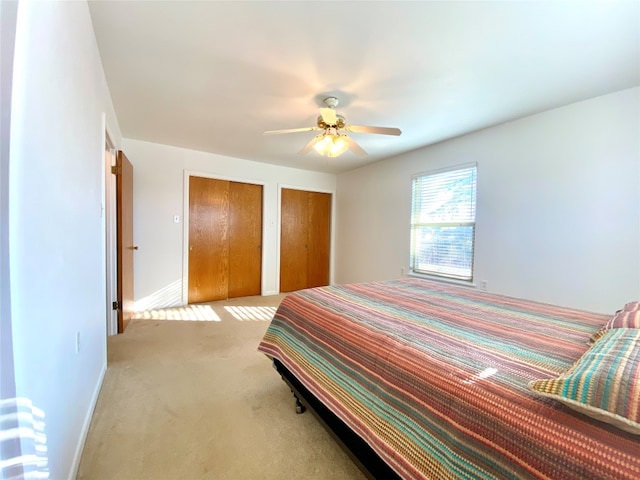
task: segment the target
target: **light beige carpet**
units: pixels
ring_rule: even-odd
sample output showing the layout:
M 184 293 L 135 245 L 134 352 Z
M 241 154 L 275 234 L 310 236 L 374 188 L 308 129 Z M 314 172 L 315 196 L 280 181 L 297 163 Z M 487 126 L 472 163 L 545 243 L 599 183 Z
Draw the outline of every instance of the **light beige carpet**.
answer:
M 188 307 L 145 312 L 131 322 L 125 333 L 108 339 L 108 367 L 86 442 L 77 478 L 90 480 L 111 479 L 125 480 L 200 479 L 240 480 L 245 479 L 319 479 L 361 479 L 366 478 L 310 413 L 296 415 L 293 396 L 265 356 L 256 350 L 273 312 L 283 295 L 268 297 L 251 297 Z

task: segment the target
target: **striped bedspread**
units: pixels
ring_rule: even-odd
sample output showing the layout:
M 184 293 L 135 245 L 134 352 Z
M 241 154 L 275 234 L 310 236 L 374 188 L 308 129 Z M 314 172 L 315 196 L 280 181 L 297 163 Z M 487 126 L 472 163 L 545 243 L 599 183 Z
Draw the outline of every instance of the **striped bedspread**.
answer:
M 605 324 L 608 316 L 490 294 L 485 292 L 418 279 L 400 280 L 317 288 L 293 293 L 284 298 L 258 349 L 283 363 L 309 390 L 357 433 L 403 478 L 448 479 L 640 479 L 640 438 L 579 414 L 549 399 L 537 397 L 526 387 L 531 380 L 554 377 L 573 364 L 587 349 L 589 336 Z

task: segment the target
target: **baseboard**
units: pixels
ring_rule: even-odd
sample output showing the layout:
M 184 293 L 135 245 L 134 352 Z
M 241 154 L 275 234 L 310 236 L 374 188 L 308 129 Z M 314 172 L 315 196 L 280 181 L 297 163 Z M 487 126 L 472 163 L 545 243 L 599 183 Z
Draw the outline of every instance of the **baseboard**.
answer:
M 68 480 L 74 480 L 76 479 L 84 447 L 87 437 L 93 415 L 101 389 L 107 369 L 106 357 L 102 370 L 99 376 L 97 384 L 92 396 L 89 409 L 88 410 L 82 426 L 81 433 L 76 449 L 73 460 L 70 475 Z

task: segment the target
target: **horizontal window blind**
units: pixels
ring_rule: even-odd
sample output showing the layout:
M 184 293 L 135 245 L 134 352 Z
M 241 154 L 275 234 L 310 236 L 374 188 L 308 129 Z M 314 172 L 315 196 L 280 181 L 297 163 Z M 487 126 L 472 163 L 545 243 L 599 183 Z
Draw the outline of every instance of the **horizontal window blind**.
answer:
M 475 227 L 477 170 L 475 165 L 457 169 L 418 176 L 413 179 L 412 219 L 411 226 L 411 269 L 415 272 L 442 276 L 470 281 L 473 277 L 473 262 Z

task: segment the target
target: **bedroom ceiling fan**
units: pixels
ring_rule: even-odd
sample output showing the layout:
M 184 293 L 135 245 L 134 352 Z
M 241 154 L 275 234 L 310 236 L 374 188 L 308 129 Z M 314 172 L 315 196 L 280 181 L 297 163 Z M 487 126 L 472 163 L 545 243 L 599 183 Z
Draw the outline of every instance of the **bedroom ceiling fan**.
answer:
M 400 136 L 402 132 L 397 128 L 367 126 L 347 125 L 343 116 L 336 113 L 336 108 L 339 102 L 337 97 L 326 97 L 323 102 L 327 106 L 320 109 L 320 114 L 317 119 L 317 126 L 269 131 L 265 131 L 264 135 L 284 134 L 311 131 L 322 131 L 297 153 L 305 154 L 314 149 L 320 154 L 330 157 L 336 157 L 349 150 L 361 157 L 368 155 L 353 139 L 340 131 Z

